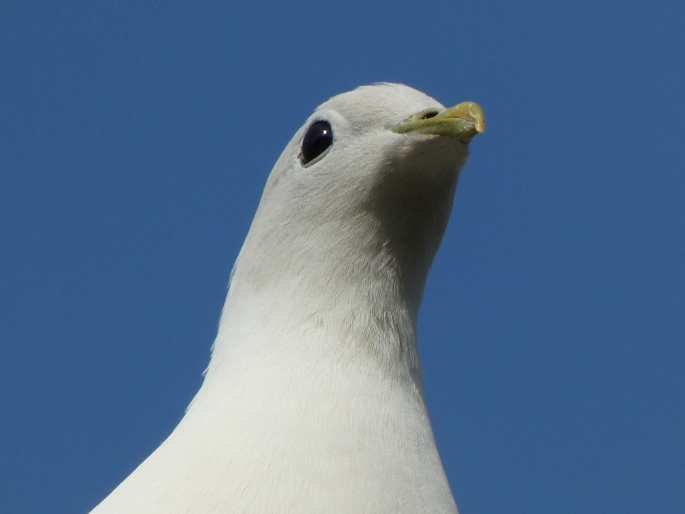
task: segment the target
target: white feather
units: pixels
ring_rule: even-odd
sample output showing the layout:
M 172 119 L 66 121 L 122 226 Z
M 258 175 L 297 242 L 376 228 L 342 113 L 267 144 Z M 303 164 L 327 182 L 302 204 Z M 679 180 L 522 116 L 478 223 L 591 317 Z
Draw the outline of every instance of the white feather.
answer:
M 424 108 L 443 108 L 437 101 L 405 85 L 376 84 L 337 96 L 320 106 L 288 144 L 271 173 L 249 233 L 236 264 L 205 381 L 181 422 L 165 442 L 95 509 L 94 513 L 394 513 L 453 513 L 457 510 L 437 451 L 422 392 L 422 373 L 416 337 L 416 319 L 426 276 L 448 220 L 459 171 L 468 155 L 466 145 L 454 139 L 395 133 L 387 129 Z M 299 151 L 307 127 L 318 118 L 330 122 L 335 140 L 321 160 L 304 168 Z

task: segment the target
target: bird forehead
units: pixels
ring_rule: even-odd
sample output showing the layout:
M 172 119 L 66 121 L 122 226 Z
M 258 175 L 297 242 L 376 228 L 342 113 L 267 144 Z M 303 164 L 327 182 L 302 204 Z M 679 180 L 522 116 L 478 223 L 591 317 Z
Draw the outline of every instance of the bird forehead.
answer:
M 354 126 L 373 124 L 388 127 L 400 122 L 419 111 L 429 108 L 443 108 L 442 104 L 424 93 L 405 85 L 388 83 L 382 83 L 362 87 L 333 97 L 319 107 L 316 111 L 335 111 L 349 123 Z

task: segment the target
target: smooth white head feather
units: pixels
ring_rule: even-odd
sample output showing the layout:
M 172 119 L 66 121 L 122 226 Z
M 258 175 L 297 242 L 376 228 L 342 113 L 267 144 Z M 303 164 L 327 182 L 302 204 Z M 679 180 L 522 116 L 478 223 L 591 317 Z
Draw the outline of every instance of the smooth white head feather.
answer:
M 376 84 L 336 96 L 319 107 L 294 136 L 274 166 L 249 233 L 236 264 L 205 381 L 176 430 L 93 512 L 246 512 L 455 513 L 456 509 L 435 444 L 423 397 L 421 367 L 416 338 L 416 320 L 426 276 L 448 220 L 458 176 L 467 155 L 467 145 L 453 138 L 395 133 L 389 129 L 420 110 L 444 107 L 419 91 L 399 84 Z M 327 120 L 333 131 L 333 145 L 315 162 L 303 166 L 300 147 L 307 129 L 316 120 Z

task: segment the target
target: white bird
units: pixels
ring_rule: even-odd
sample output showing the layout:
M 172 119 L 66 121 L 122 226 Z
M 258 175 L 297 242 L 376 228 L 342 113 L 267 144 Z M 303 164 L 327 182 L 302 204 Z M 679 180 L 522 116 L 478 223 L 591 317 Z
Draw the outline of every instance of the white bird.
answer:
M 459 172 L 467 158 L 467 142 L 485 127 L 481 107 L 469 101 L 448 109 L 427 95 L 402 84 L 369 85 L 334 97 L 320 106 L 294 135 L 273 168 L 249 232 L 233 271 L 229 290 L 204 383 L 171 435 L 92 512 L 99 513 L 457 513 L 457 509 L 437 450 L 422 391 L 422 371 L 416 335 L 417 316 L 426 277 L 448 221 Z

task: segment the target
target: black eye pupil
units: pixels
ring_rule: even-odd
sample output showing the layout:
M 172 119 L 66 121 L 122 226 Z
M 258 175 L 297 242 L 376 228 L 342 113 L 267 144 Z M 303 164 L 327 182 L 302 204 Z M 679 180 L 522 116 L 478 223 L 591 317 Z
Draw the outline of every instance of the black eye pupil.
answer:
M 315 121 L 308 129 L 304 137 L 302 144 L 302 160 L 303 164 L 307 164 L 322 154 L 333 143 L 333 133 L 329 123 L 325 121 Z

